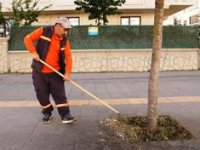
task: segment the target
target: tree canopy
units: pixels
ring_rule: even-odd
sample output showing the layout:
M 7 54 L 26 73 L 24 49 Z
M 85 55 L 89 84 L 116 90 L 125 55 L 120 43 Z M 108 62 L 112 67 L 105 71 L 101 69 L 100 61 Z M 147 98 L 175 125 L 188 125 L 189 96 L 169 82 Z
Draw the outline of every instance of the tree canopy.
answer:
M 23 25 L 31 25 L 33 22 L 38 21 L 38 17 L 40 12 L 50 7 L 52 5 L 44 6 L 43 8 L 39 8 L 38 5 L 39 0 L 13 0 L 12 3 L 12 10 L 13 14 L 11 18 L 16 26 Z
M 2 12 L 2 4 L 0 2 L 0 25 L 3 24 L 5 24 L 5 19 Z
M 82 9 L 85 13 L 89 13 L 89 17 L 88 17 L 90 20 L 95 19 L 96 23 L 99 25 L 101 24 L 101 20 L 102 20 L 104 25 L 109 22 L 108 21 L 107 16 L 110 15 L 118 14 L 119 13 L 118 8 L 117 6 L 121 6 L 127 1 L 125 0 L 75 0 L 74 3 L 79 6 L 75 9 L 81 11 Z

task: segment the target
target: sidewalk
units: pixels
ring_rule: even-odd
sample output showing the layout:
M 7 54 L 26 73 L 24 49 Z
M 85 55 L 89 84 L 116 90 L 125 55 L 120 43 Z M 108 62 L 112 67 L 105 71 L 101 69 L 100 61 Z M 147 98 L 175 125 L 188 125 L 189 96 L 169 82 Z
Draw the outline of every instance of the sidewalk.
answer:
M 13 93 L 12 99 L 6 100 L 5 96 L 0 98 L 0 145 L 0 149 L 5 150 L 45 150 L 43 149 L 52 150 L 127 150 L 128 148 L 126 143 L 106 132 L 100 125 L 100 121 L 108 117 L 117 117 L 117 115 L 102 105 L 91 98 L 86 97 L 82 94 L 75 93 L 74 89 L 67 87 L 69 97 L 73 97 L 70 101 L 72 114 L 79 120 L 73 125 L 63 125 L 56 110 L 53 112 L 53 122 L 48 125 L 44 125 L 41 120 L 40 106 L 34 98 L 29 96 L 27 100 L 23 99 L 21 100 L 14 96 L 17 92 L 12 92 L 12 88 L 10 91 L 11 97 Z M 180 96 L 177 89 L 174 89 L 176 96 L 170 93 L 173 89 L 166 88 L 170 96 L 162 96 L 159 100 L 159 114 L 166 114 L 170 115 L 180 122 L 184 126 L 189 129 L 192 134 L 197 137 L 197 140 L 189 141 L 158 142 L 140 143 L 135 144 L 131 149 L 146 149 L 150 150 L 161 149 L 184 149 L 200 149 L 200 121 L 199 117 L 200 111 L 200 94 L 199 90 L 200 82 L 196 81 L 197 84 L 193 83 L 192 92 L 184 93 Z M 147 100 L 145 97 L 135 96 L 136 98 L 131 97 L 132 91 L 123 90 L 124 95 L 120 95 L 119 91 L 115 91 L 115 88 L 109 90 L 108 92 L 112 91 L 113 96 L 116 94 L 118 98 L 107 98 L 101 94 L 106 94 L 105 87 L 109 89 L 105 84 L 105 83 L 110 86 L 116 86 L 116 81 L 111 81 L 116 74 L 108 74 L 113 76 L 109 79 L 104 73 L 104 76 L 98 77 L 98 79 L 88 77 L 83 84 L 86 89 L 93 89 L 91 83 L 94 83 L 96 88 L 92 92 L 99 97 L 104 97 L 103 100 L 111 105 L 118 110 L 123 115 L 128 115 L 135 116 L 146 115 L 147 107 Z M 182 73 L 173 74 L 167 73 L 163 74 L 165 79 L 170 78 L 171 81 L 178 82 L 180 86 L 185 83 L 188 84 L 188 80 L 192 81 L 194 76 L 199 78 L 200 73 L 198 72 Z M 136 88 L 144 89 L 144 81 L 146 81 L 146 74 L 140 74 L 137 78 L 138 82 L 133 86 L 139 86 Z M 27 86 L 30 81 L 26 83 L 24 80 L 28 75 L 22 75 L 13 85 L 15 89 L 23 84 Z M 12 75 L 0 75 L 0 84 L 4 83 L 11 85 L 5 78 L 11 78 Z M 128 76 L 132 77 L 136 74 L 126 74 L 120 81 L 121 85 L 127 84 Z M 87 78 L 82 74 L 78 74 L 73 78 L 80 82 L 80 78 Z M 26 93 L 20 93 L 21 88 L 19 90 L 20 97 L 25 97 Z M 185 90 L 189 87 L 182 87 L 178 90 Z M 193 93 L 195 88 L 198 93 Z M 1 90 L 0 95 L 4 95 Z M 163 82 L 163 86 L 167 87 Z M 186 75 L 188 79 L 186 80 Z M 184 81 L 179 81 L 184 79 Z

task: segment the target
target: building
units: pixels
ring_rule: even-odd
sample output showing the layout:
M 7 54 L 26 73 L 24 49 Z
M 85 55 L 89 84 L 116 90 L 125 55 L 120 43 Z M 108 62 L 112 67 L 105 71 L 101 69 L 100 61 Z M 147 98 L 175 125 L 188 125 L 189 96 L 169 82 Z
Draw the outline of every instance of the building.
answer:
M 200 24 L 200 0 L 197 0 L 195 5 L 190 8 L 188 8 L 190 13 L 189 20 L 189 24 L 191 25 Z
M 108 21 L 109 21 L 108 25 L 153 25 L 154 17 L 155 0 L 126 0 L 126 3 L 121 7 L 119 7 L 119 11 L 122 13 L 118 15 L 113 15 L 108 17 Z M 74 3 L 74 0 L 40 0 L 39 2 L 39 6 L 46 6 L 50 4 L 52 4 L 52 6 L 47 10 L 41 13 L 39 20 L 36 24 L 40 25 L 53 24 L 53 23 L 58 16 L 64 16 L 68 17 L 72 25 L 85 25 L 96 24 L 94 20 L 88 20 L 88 15 L 83 12 L 77 11 L 75 10 L 76 6 Z M 165 4 L 164 9 L 165 9 L 164 16 L 165 20 L 170 16 L 184 9 L 193 5 L 195 5 L 197 0 L 165 0 Z M 7 1 L 2 1 L 2 10 L 5 15 L 8 16 L 12 13 L 9 8 L 11 7 L 12 0 L 5 0 Z
M 200 23 L 200 0 L 196 0 L 194 5 L 187 8 L 169 17 L 168 18 L 168 19 L 164 21 L 164 25 L 173 25 L 176 19 L 176 23 L 179 25 L 199 25 Z

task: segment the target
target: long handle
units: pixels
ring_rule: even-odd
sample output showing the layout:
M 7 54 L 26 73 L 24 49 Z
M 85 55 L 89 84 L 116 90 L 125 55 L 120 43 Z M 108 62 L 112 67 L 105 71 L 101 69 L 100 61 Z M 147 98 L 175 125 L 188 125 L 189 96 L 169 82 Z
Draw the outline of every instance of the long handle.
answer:
M 97 97 L 95 96 L 91 93 L 83 88 L 75 82 L 73 80 L 69 80 L 69 82 L 76 86 L 78 88 L 82 91 L 84 92 L 98 101 L 111 110 L 116 113 L 119 114 L 119 111 L 118 111 L 114 108 L 109 105 Z M 59 75 L 64 78 L 64 75 L 58 71 L 48 64 L 42 60 L 40 59 L 39 61 L 46 66 L 55 72 Z

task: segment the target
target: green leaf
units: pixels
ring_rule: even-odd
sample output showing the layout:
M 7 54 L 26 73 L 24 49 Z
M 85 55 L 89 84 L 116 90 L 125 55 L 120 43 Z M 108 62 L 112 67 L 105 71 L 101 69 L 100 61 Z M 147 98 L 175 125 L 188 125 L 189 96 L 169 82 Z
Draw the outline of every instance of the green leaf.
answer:
M 83 10 L 85 13 L 89 13 L 89 15 L 88 19 L 93 20 L 91 19 L 95 19 L 98 25 L 99 25 L 101 20 L 102 20 L 104 25 L 109 22 L 108 21 L 107 16 L 110 15 L 118 14 L 120 13 L 116 11 L 118 10 L 117 6 L 120 6 L 126 2 L 125 0 L 75 0 L 74 3 L 78 6 L 75 9 L 79 11 Z
M 40 0 L 13 0 L 12 2 L 12 6 L 13 16 L 11 17 L 14 22 L 15 27 L 16 26 L 23 25 L 30 25 L 34 22 L 38 21 L 38 17 L 40 12 L 45 10 L 52 6 L 52 4 L 42 7 L 44 8 L 39 9 L 37 8 L 39 1 Z

